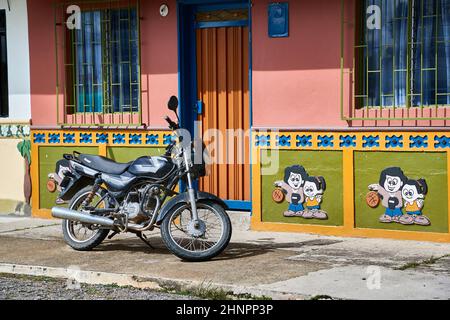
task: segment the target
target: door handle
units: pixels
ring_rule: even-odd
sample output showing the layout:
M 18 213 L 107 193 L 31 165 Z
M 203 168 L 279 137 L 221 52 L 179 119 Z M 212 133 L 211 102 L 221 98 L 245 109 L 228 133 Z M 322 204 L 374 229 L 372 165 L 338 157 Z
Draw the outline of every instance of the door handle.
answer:
M 194 108 L 194 114 L 197 115 L 202 115 L 203 113 L 203 101 L 199 100 L 198 99 L 197 103 Z

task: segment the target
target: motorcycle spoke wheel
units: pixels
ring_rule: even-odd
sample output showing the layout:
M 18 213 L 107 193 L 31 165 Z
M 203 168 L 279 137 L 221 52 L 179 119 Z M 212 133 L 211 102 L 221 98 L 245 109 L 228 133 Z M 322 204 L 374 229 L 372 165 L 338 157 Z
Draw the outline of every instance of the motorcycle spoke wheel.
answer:
M 224 225 L 220 215 L 214 208 L 201 204 L 200 203 L 197 210 L 199 219 L 204 225 L 204 230 L 200 230 L 201 235 L 197 236 L 193 236 L 190 229 L 190 224 L 192 220 L 192 213 L 189 206 L 183 206 L 176 210 L 172 216 L 170 223 L 169 234 L 174 243 L 183 250 L 199 253 L 206 252 L 217 246 L 224 234 Z
M 69 235 L 72 239 L 73 241 L 80 242 L 85 242 L 90 240 L 95 237 L 98 233 L 98 228 L 97 230 L 93 230 L 88 226 L 81 223 L 80 222 L 68 221 L 68 227 Z
M 91 248 L 93 244 L 103 240 L 109 231 L 101 229 L 98 226 L 85 224 L 77 221 L 63 220 L 63 232 L 69 245 L 78 250 L 78 249 Z M 74 199 L 69 207 L 72 210 L 83 212 L 84 208 L 83 205 L 91 190 L 87 190 L 78 195 Z M 97 209 L 103 209 L 107 208 L 106 200 L 102 199 L 101 193 L 97 193 L 92 200 L 87 206 L 88 207 L 92 204 Z

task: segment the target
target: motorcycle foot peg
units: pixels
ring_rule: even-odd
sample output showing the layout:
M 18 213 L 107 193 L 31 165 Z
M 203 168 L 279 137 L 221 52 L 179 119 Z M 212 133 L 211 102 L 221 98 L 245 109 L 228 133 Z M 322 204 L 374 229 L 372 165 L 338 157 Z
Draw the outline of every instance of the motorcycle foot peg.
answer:
M 66 201 L 62 200 L 64 199 L 59 198 L 58 199 L 57 198 L 55 202 L 57 206 L 58 205 L 62 205 L 66 204 Z

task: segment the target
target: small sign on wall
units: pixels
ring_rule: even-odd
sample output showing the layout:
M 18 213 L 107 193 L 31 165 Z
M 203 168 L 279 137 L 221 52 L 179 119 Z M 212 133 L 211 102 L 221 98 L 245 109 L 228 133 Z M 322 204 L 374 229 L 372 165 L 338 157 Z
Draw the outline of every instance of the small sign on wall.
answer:
M 289 5 L 286 1 L 282 3 L 273 3 L 269 4 L 268 13 L 268 29 L 269 37 L 274 38 L 289 37 Z

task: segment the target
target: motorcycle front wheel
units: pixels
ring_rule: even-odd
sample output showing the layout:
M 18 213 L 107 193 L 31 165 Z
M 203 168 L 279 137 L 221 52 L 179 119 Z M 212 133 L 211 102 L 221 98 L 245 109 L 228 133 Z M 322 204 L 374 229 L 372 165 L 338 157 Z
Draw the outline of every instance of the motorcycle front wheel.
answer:
M 167 248 L 176 256 L 184 260 L 192 262 L 197 262 L 208 261 L 222 253 L 228 245 L 231 239 L 232 230 L 231 221 L 224 208 L 215 202 L 206 201 L 197 204 L 197 209 L 199 220 L 193 222 L 191 209 L 189 204 L 183 203 L 177 206 L 165 217 L 161 226 L 161 236 Z

